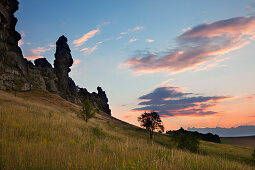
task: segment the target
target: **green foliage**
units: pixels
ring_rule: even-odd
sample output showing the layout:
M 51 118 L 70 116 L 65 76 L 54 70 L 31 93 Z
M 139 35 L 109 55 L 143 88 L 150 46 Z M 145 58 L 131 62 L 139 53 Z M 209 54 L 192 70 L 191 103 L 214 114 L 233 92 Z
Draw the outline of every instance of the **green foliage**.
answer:
M 89 119 L 94 117 L 96 112 L 97 113 L 99 112 L 98 109 L 96 109 L 94 108 L 89 100 L 90 99 L 85 99 L 83 103 L 81 111 L 81 115 L 82 119 L 83 119 L 87 122 Z
M 105 134 L 101 128 L 97 127 L 92 127 L 91 130 L 93 134 L 94 135 L 98 137 L 102 137 L 106 135 Z
M 199 146 L 200 142 L 198 138 L 190 134 L 186 134 L 180 133 L 179 134 L 175 134 L 172 136 L 175 143 L 177 143 L 177 146 L 179 149 L 188 150 L 191 152 L 198 152 L 199 150 Z
M 255 148 L 252 155 L 252 158 L 255 163 Z
M 154 131 L 163 132 L 164 132 L 164 128 L 163 123 L 160 118 L 159 114 L 156 112 L 152 112 L 148 113 L 146 112 L 142 114 L 138 117 L 138 122 L 140 122 L 140 126 L 141 126 L 147 129 L 150 133 L 150 137 L 152 140 L 153 133 Z

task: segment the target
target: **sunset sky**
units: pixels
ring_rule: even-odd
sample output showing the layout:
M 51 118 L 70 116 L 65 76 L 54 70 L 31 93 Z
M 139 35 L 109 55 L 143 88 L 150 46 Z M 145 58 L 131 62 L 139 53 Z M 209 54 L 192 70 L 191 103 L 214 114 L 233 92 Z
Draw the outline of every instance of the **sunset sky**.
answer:
M 74 61 L 70 75 L 79 87 L 85 87 L 91 92 L 96 90 L 97 86 L 101 86 L 106 91 L 113 116 L 138 126 L 137 116 L 148 110 L 158 111 L 162 117 L 166 130 L 191 127 L 235 127 L 241 125 L 255 125 L 255 0 L 249 0 L 133 0 L 125 1 L 109 0 L 105 1 L 87 0 L 46 0 L 42 1 L 28 0 L 20 0 L 19 10 L 14 15 L 19 19 L 16 28 L 23 38 L 18 42 L 25 58 L 33 60 L 44 56 L 52 65 L 54 60 L 55 43 L 60 35 L 66 35 Z

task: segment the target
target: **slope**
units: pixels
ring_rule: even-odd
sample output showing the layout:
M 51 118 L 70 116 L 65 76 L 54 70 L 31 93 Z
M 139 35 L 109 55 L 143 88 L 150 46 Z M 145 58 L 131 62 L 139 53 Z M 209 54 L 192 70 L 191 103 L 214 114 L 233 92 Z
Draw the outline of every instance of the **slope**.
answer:
M 255 169 L 255 167 L 251 160 L 252 149 L 227 145 L 202 142 L 200 148 L 200 153 L 196 154 L 185 151 L 177 150 L 174 144 L 167 135 L 156 134 L 151 142 L 146 131 L 134 126 L 114 118 L 104 113 L 100 113 L 86 123 L 77 116 L 81 107 L 71 103 L 54 94 L 45 91 L 35 90 L 29 92 L 19 92 L 16 96 L 11 92 L 0 91 L 0 165 L 1 169 L 105 169 L 248 169 Z

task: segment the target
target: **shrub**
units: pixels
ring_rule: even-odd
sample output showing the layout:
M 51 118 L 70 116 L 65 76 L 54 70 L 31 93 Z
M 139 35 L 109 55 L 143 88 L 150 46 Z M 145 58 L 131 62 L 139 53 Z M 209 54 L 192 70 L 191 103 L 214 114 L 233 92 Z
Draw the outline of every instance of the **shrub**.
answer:
M 254 151 L 252 155 L 252 158 L 255 163 L 255 148 Z
M 91 127 L 91 130 L 93 134 L 94 135 L 98 137 L 102 137 L 106 135 L 105 134 L 101 128 L 97 127 Z
M 188 150 L 191 152 L 198 152 L 199 150 L 199 146 L 200 142 L 198 138 L 193 135 L 189 134 L 185 134 L 179 133 L 180 134 L 175 134 L 172 136 L 174 141 L 175 141 L 176 144 L 177 142 L 177 146 L 179 149 Z

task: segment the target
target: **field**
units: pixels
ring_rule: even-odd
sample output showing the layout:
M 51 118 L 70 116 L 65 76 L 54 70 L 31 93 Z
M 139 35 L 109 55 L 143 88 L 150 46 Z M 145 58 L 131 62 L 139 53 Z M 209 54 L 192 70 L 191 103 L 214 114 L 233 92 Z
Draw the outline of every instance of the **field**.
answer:
M 0 167 L 5 170 L 12 169 L 204 169 L 208 170 L 213 169 L 244 169 L 246 170 L 255 169 L 255 166 L 251 159 L 252 149 L 248 148 L 207 142 L 201 142 L 200 149 L 200 153 L 191 153 L 187 151 L 178 150 L 169 136 L 156 134 L 151 142 L 147 131 L 131 125 L 102 113 L 98 114 L 87 123 L 78 117 L 80 106 L 68 102 L 56 95 L 43 91 L 36 91 L 17 93 L 17 96 L 10 92 L 0 91 Z
M 223 137 L 220 139 L 224 142 L 222 143 L 229 144 L 239 146 L 254 148 L 255 148 L 255 136 L 247 136 L 243 137 Z

